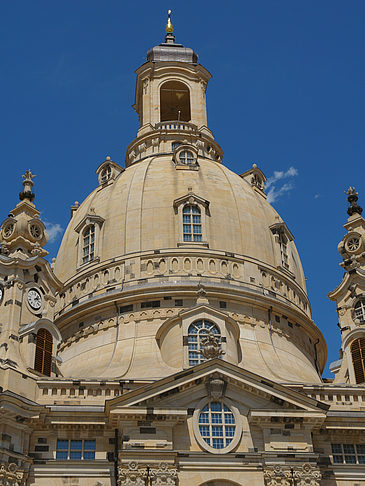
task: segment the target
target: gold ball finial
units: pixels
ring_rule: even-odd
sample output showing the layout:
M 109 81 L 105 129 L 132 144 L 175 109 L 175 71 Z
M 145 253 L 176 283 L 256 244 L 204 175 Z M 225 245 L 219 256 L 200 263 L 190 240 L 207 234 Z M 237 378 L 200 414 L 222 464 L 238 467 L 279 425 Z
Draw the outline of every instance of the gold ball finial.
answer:
M 171 10 L 168 10 L 168 21 L 165 29 L 167 34 L 172 33 L 173 33 L 174 29 L 172 24 L 171 21 Z

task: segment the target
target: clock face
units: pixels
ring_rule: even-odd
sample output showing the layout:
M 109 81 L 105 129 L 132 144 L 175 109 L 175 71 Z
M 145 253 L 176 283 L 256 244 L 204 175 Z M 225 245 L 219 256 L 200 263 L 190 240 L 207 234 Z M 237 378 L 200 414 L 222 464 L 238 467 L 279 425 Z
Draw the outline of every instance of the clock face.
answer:
M 33 309 L 35 310 L 39 310 L 41 308 L 42 304 L 42 297 L 38 290 L 33 288 L 28 291 L 28 293 L 27 298 L 29 306 Z

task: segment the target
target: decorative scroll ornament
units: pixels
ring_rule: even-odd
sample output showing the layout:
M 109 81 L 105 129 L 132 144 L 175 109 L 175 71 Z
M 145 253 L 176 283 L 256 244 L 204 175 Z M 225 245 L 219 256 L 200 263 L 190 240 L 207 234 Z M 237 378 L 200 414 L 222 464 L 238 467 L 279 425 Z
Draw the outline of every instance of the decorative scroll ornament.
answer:
M 320 486 L 321 474 L 317 466 L 313 465 L 307 463 L 298 468 L 298 467 L 294 469 L 293 474 L 295 481 L 295 486 Z
M 281 466 L 275 465 L 277 466 L 267 466 L 264 471 L 265 486 L 292 486 L 291 472 L 289 468 L 285 468 Z
M 151 485 L 156 486 L 177 486 L 178 476 L 177 469 L 171 464 L 161 462 L 157 468 L 150 468 Z
M 212 332 L 210 332 L 205 335 L 202 335 L 201 340 L 201 345 L 200 354 L 207 360 L 213 359 L 225 354 L 221 347 L 219 338 Z
M 0 486 L 25 486 L 26 478 L 24 471 L 20 470 L 16 464 L 12 463 L 8 464 L 9 463 L 0 463 Z
M 320 481 L 322 476 L 317 465 L 313 465 L 307 463 L 293 466 L 285 465 L 266 466 L 264 471 L 265 486 L 320 486 Z
M 226 390 L 227 384 L 226 382 L 219 373 L 215 373 L 211 376 L 210 376 L 206 382 L 206 387 L 208 396 L 214 400 L 218 400 L 224 397 L 225 392 Z
M 118 486 L 145 486 L 147 478 L 147 468 L 145 467 L 139 468 L 137 461 L 130 461 L 129 463 L 119 467 L 118 469 L 119 473 Z
M 119 467 L 119 475 L 118 486 L 177 486 L 178 478 L 177 468 L 172 464 L 165 463 L 163 462 L 159 463 L 157 467 L 150 467 L 146 465 L 139 465 L 136 461 L 132 461 Z

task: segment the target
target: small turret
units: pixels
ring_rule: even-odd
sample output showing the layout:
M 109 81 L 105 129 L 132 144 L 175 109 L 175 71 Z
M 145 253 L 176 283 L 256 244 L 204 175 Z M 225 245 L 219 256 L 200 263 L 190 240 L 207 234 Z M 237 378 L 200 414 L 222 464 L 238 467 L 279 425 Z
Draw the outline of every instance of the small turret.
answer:
M 48 242 L 48 235 L 44 224 L 39 218 L 40 213 L 35 207 L 33 203 L 35 196 L 32 190 L 34 184 L 33 180 L 35 176 L 29 169 L 23 176 L 23 191 L 19 193 L 19 197 L 20 201 L 1 225 L 0 235 L 1 253 L 10 256 L 16 255 L 24 259 L 37 255 L 42 256 L 49 254 L 43 247 Z

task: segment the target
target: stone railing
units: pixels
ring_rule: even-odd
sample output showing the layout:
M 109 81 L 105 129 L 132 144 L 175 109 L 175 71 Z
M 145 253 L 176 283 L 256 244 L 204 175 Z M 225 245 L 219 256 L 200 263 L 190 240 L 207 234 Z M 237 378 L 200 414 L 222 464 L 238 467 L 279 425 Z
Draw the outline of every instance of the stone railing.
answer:
M 186 252 L 183 256 L 181 250 L 171 251 L 172 250 L 161 251 L 157 254 L 147 252 L 133 256 L 123 257 L 116 261 L 105 262 L 101 265 L 90 266 L 88 270 L 67 284 L 57 300 L 56 317 L 91 298 L 109 292 L 119 292 L 133 285 L 151 284 L 162 279 L 165 283 L 170 280 L 177 283 L 187 277 L 206 278 L 217 284 L 227 281 L 234 285 L 275 298 L 279 301 L 292 305 L 309 315 L 309 305 L 307 297 L 299 285 L 289 279 L 273 268 L 265 268 L 258 262 L 240 255 L 205 250 L 203 255 L 198 252 Z
M 128 391 L 133 388 L 141 385 L 132 385 L 127 382 L 112 381 L 78 380 L 58 379 L 60 380 L 38 380 L 39 395 L 37 401 L 41 404 L 55 404 L 61 405 L 66 404 L 70 405 L 75 404 L 90 404 L 99 405 L 104 404 L 105 400 L 113 398 L 122 395 L 124 391 Z
M 176 121 L 167 121 L 163 122 L 160 122 L 155 125 L 155 129 L 160 130 L 175 130 L 193 131 L 197 130 L 197 126 L 194 124 L 188 122 Z
M 358 387 L 351 385 L 338 385 L 324 384 L 321 386 L 309 386 L 299 387 L 298 391 L 304 393 L 310 397 L 324 403 L 328 404 L 332 408 L 340 408 L 343 406 L 347 408 L 365 410 L 365 391 L 362 385 Z

